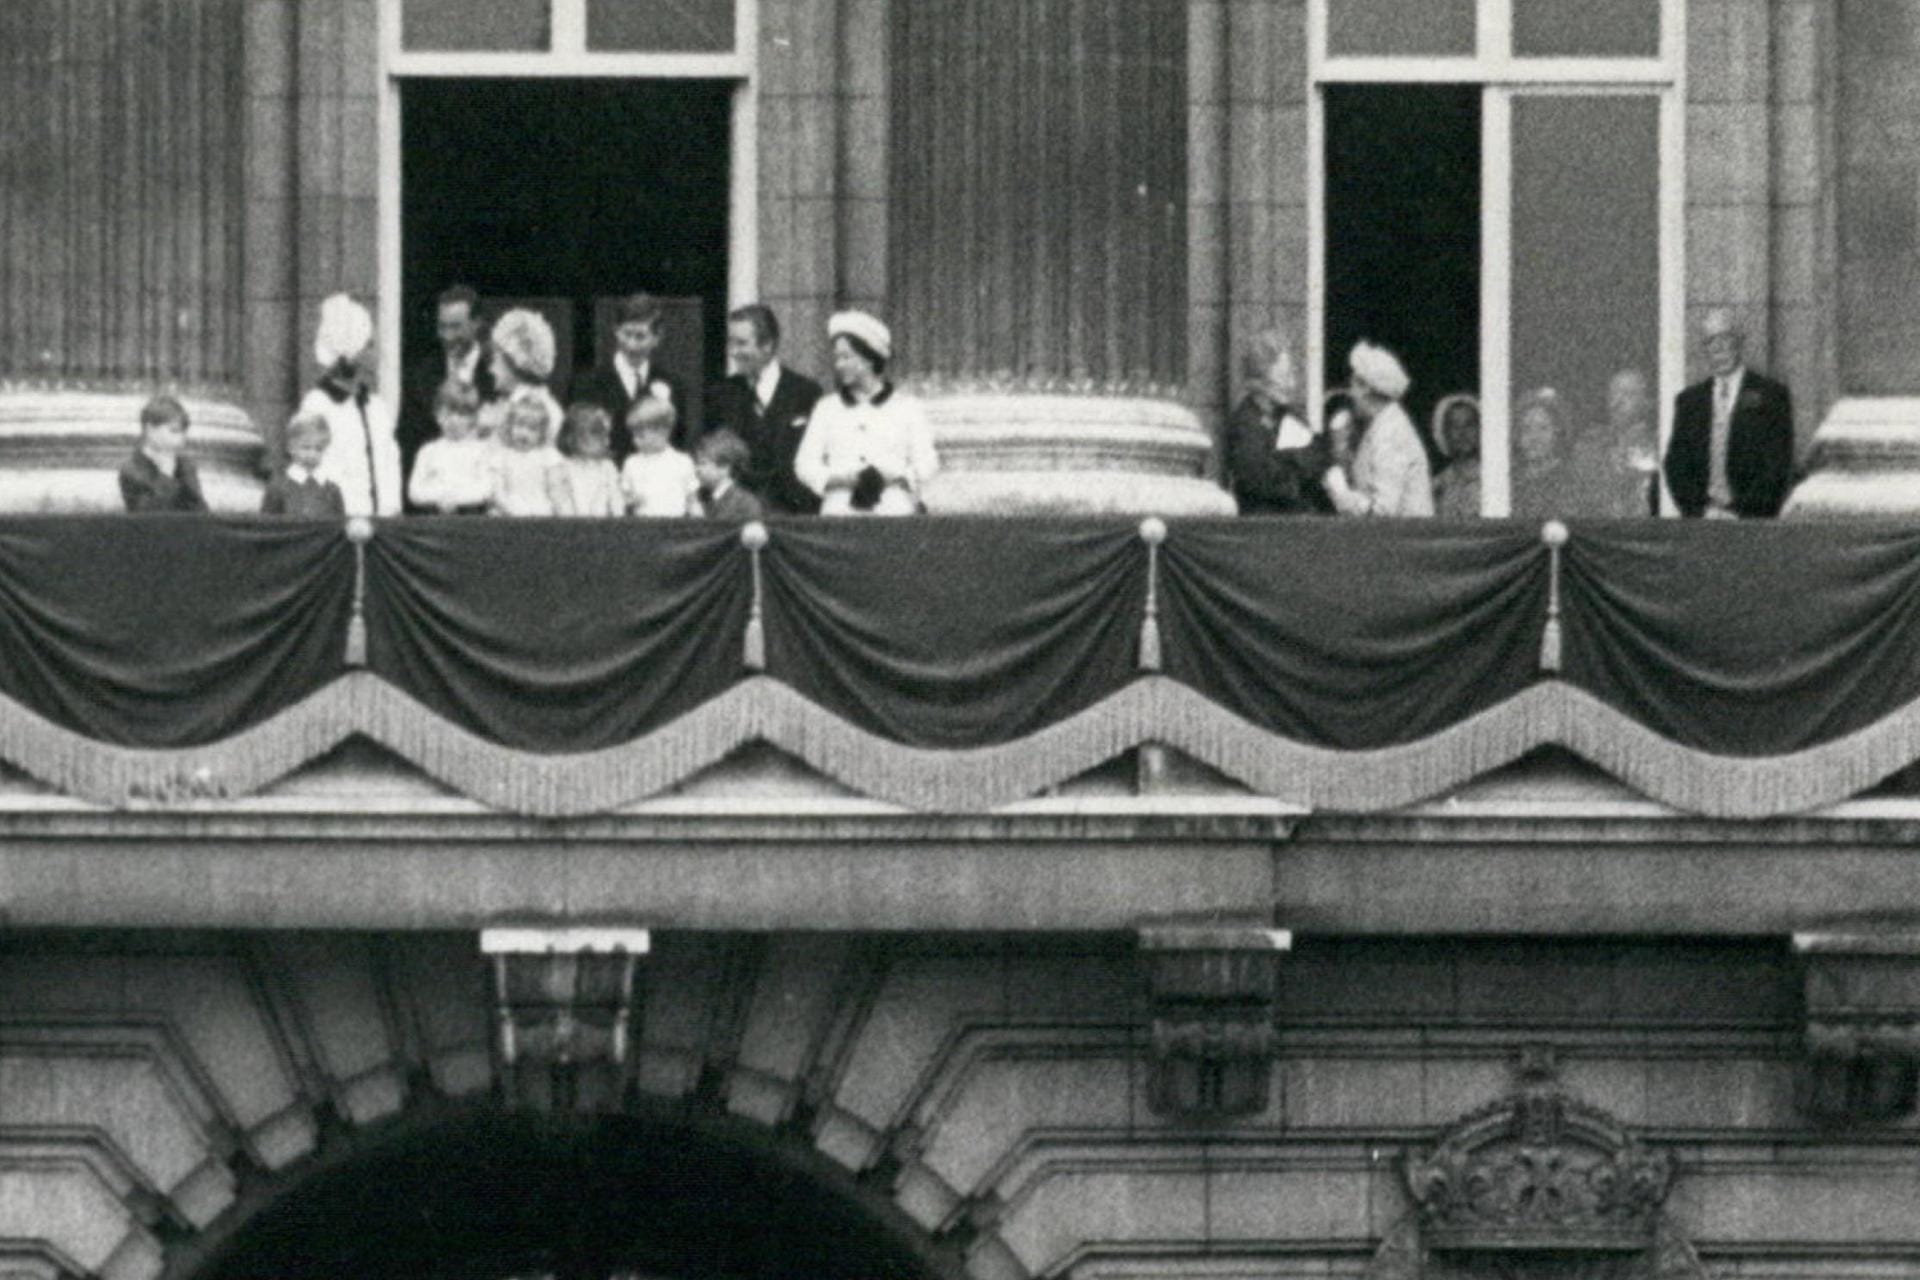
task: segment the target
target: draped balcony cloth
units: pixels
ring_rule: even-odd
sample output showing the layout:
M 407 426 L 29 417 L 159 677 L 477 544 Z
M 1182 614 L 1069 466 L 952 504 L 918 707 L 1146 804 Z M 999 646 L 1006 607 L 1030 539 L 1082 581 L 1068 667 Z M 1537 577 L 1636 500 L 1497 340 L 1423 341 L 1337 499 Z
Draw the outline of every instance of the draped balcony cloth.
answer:
M 359 734 L 472 798 L 511 811 L 551 816 L 606 811 L 673 787 L 742 746 L 765 740 L 865 795 L 931 811 L 977 811 L 1028 797 L 1149 741 L 1170 744 L 1257 792 L 1347 812 L 1392 808 L 1436 795 L 1547 744 L 1568 748 L 1652 797 L 1700 813 L 1748 818 L 1800 811 L 1852 796 L 1920 759 L 1920 533 L 1892 525 L 1577 523 L 1557 562 L 1531 523 L 1263 520 L 1177 522 L 1156 552 L 1124 521 L 774 521 L 757 570 L 735 527 L 704 522 L 424 519 L 381 523 L 362 551 L 333 523 L 156 517 L 0 519 L 0 760 L 69 794 L 111 805 L 217 798 L 255 791 Z M 345 663 L 357 586 L 364 599 L 365 667 Z M 1549 601 L 1558 582 L 1558 669 L 1542 660 Z M 765 643 L 745 644 L 757 604 Z

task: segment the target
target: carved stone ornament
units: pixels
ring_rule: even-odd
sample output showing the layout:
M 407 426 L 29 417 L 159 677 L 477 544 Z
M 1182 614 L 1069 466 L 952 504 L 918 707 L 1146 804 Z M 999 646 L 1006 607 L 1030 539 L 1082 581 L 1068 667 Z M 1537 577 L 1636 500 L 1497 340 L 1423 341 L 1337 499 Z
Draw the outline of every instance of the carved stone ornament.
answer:
M 1559 1084 L 1550 1050 L 1530 1049 L 1522 1053 L 1517 1088 L 1507 1097 L 1466 1115 L 1447 1130 L 1429 1154 L 1408 1156 L 1403 1169 L 1414 1209 L 1388 1233 L 1368 1270 L 1368 1280 L 1446 1280 L 1451 1277 L 1569 1280 L 1703 1280 L 1704 1274 L 1689 1245 L 1662 1213 L 1674 1176 L 1668 1155 L 1647 1149 L 1611 1115 L 1571 1096 Z
M 1274 1003 L 1279 961 L 1290 945 L 1290 934 L 1260 926 L 1170 926 L 1143 927 L 1140 935 L 1152 1005 L 1150 1036 L 1152 1057 L 1147 1090 L 1149 1106 L 1156 1114 L 1181 1119 L 1209 1121 L 1256 1114 L 1266 1109 L 1275 1044 Z
M 1799 1093 L 1802 1110 L 1822 1121 L 1862 1124 L 1894 1122 L 1912 1114 L 1920 1100 L 1920 934 L 1883 932 L 1855 934 L 1797 934 L 1793 941 L 1804 965 L 1805 1051 Z

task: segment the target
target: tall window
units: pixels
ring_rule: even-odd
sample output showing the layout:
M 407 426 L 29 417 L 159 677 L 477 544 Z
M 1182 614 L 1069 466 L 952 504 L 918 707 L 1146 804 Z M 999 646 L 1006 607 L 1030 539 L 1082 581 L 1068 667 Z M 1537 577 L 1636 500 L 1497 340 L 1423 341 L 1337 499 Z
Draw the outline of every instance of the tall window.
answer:
M 1313 166 L 1312 371 L 1324 387 L 1340 386 L 1350 344 L 1362 336 L 1400 350 L 1414 380 L 1408 407 L 1419 417 L 1452 393 L 1474 393 L 1482 406 L 1482 513 L 1626 515 L 1648 509 L 1666 402 L 1681 374 L 1680 168 L 1681 108 L 1676 89 L 1684 6 L 1643 0 L 1312 0 L 1310 7 Z M 1389 137 L 1391 145 L 1355 149 L 1369 137 Z

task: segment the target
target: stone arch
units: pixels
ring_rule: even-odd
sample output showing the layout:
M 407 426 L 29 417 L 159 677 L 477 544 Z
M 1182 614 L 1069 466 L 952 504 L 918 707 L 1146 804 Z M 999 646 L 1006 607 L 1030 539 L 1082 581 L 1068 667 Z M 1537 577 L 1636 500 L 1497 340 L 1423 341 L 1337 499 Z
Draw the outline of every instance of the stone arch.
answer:
M 921 1229 L 879 1189 L 851 1175 L 794 1136 L 741 1119 L 648 1101 L 621 1113 L 544 1115 L 473 1099 L 426 1102 L 328 1144 L 314 1157 L 257 1182 L 204 1231 L 168 1252 L 165 1280 L 236 1280 L 270 1274 L 287 1280 L 345 1274 L 419 1276 L 440 1274 L 551 1275 L 566 1280 L 633 1274 L 769 1276 L 793 1273 L 906 1280 L 965 1280 L 964 1250 Z

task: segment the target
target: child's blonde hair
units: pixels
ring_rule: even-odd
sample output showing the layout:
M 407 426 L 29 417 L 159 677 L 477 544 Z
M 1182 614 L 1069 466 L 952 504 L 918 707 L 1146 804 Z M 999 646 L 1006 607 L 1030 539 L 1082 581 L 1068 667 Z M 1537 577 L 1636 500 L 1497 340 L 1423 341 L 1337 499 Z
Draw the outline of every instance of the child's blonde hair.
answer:
M 627 414 L 627 426 L 636 435 L 646 431 L 663 431 L 671 433 L 677 422 L 677 414 L 671 402 L 665 398 L 649 394 L 642 396 L 634 402 Z
M 285 438 L 289 444 L 299 441 L 318 437 L 331 438 L 331 427 L 325 417 L 315 413 L 295 413 L 286 427 Z
M 505 426 L 506 433 L 510 436 L 520 424 L 537 425 L 540 439 L 544 444 L 552 425 L 545 400 L 537 396 L 525 396 L 513 400 L 510 405 Z

